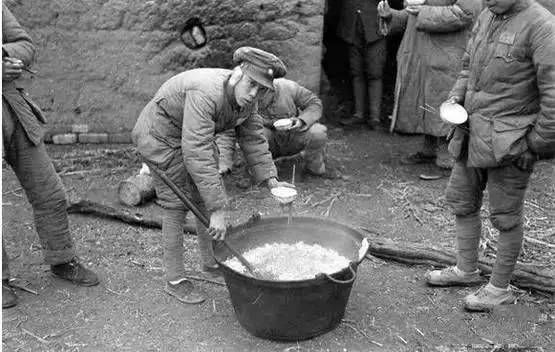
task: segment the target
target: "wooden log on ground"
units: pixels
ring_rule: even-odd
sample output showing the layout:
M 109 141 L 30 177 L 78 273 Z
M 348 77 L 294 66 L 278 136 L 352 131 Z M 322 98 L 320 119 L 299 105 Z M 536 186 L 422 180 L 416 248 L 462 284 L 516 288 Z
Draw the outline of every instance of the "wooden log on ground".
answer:
M 370 244 L 368 253 L 374 256 L 382 259 L 395 261 L 406 264 L 424 264 L 442 267 L 456 265 L 456 257 L 454 253 L 442 249 L 434 248 L 430 248 L 417 243 L 398 242 L 388 239 L 378 238 L 369 236 Z M 545 270 L 532 265 L 517 263 L 513 275 L 512 284 L 523 289 L 532 289 L 550 294 L 555 294 L 555 280 L 553 270 Z M 478 265 L 483 274 L 491 274 L 494 261 L 488 258 L 480 258 Z
M 152 176 L 145 173 L 131 176 L 119 184 L 118 192 L 119 200 L 124 204 L 130 206 L 135 206 L 148 201 L 155 197 L 155 190 Z
M 417 243 L 399 242 L 376 236 L 377 232 L 371 230 L 363 229 L 369 233 L 367 237 L 370 243 L 368 253 L 376 257 L 412 265 L 429 265 L 443 267 L 456 264 L 456 257 L 454 253 L 443 249 L 433 248 Z M 85 200 L 73 203 L 68 207 L 68 213 L 89 214 L 119 220 L 130 224 L 152 228 L 161 228 L 161 218 L 148 218 L 140 214 Z M 546 293 L 552 296 L 555 294 L 554 270 L 545 270 L 532 265 L 517 263 L 513 275 L 512 284 L 523 289 L 531 289 Z M 487 258 L 480 258 L 479 267 L 484 274 L 491 274 L 494 261 Z M 187 223 L 184 227 L 184 232 L 196 235 L 196 227 Z
M 157 217 L 148 217 L 138 213 L 133 213 L 124 209 L 112 207 L 95 202 L 84 200 L 70 204 L 67 209 L 68 213 L 79 214 L 85 214 L 117 220 L 133 225 L 143 226 L 149 228 L 155 228 L 162 229 L 162 220 Z M 184 226 L 184 232 L 194 234 L 196 234 L 196 225 L 186 224 Z

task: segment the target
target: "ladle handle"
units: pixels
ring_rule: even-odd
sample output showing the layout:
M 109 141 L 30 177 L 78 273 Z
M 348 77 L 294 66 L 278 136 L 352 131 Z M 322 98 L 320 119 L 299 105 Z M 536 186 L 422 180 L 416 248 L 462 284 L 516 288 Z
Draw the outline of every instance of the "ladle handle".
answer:
M 353 283 L 356 278 L 356 272 L 352 267 L 350 263 L 348 267 L 350 269 L 352 276 L 350 279 L 344 280 L 336 279 L 331 276 L 328 274 L 323 274 L 327 277 L 326 278 L 335 283 L 340 284 L 349 284 Z
M 160 178 L 177 196 L 194 214 L 207 229 L 210 225 L 208 217 L 191 201 L 188 198 L 181 189 L 179 189 L 169 177 L 163 172 L 158 169 L 156 165 L 143 157 L 143 161 L 149 166 L 150 171 Z

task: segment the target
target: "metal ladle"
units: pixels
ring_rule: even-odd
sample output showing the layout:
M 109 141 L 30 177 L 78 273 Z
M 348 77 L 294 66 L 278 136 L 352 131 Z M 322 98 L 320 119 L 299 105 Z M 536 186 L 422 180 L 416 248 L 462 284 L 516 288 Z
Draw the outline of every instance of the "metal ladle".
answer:
M 143 160 L 149 167 L 152 172 L 159 177 L 194 214 L 206 228 L 209 228 L 210 224 L 208 217 L 191 201 L 183 191 L 178 188 L 175 184 L 165 173 L 160 170 L 148 160 Z M 224 239 L 222 242 L 227 249 L 236 257 L 255 278 L 260 278 L 260 275 L 257 274 L 251 264 L 246 260 L 242 254 L 235 249 Z

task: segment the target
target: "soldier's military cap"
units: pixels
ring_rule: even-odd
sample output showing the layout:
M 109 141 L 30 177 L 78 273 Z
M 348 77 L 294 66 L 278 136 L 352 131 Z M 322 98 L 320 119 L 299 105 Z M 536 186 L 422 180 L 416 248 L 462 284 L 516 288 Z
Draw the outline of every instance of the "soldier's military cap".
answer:
M 251 78 L 262 85 L 270 89 L 273 89 L 273 79 L 285 76 L 286 72 L 286 67 L 282 60 L 275 55 L 260 49 L 252 47 L 240 47 L 233 53 L 233 61 L 236 65 L 240 65 L 241 69 Z

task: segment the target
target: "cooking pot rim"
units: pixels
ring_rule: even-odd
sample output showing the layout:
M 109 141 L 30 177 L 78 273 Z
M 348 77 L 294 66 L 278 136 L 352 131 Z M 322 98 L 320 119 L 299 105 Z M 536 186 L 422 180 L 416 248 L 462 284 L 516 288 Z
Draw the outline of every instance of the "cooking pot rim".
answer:
M 237 271 L 226 265 L 214 253 L 214 258 L 218 264 L 238 276 L 248 280 L 255 280 L 260 283 L 273 284 L 271 285 L 282 284 L 313 284 L 317 282 L 329 282 L 329 280 L 324 273 L 317 273 L 314 278 L 298 280 L 268 280 L 256 278 Z M 323 221 L 332 225 L 346 228 L 350 232 L 359 236 L 360 238 L 360 243 L 365 237 L 362 232 L 342 222 L 336 220 L 332 220 L 326 217 L 320 216 L 292 216 L 293 221 L 298 220 L 309 222 L 312 221 L 322 222 Z M 233 228 L 232 233 L 246 229 L 267 222 L 272 222 L 277 220 L 287 222 L 288 218 L 287 216 L 261 216 L 255 220 L 254 220 Z M 348 266 L 337 271 L 326 275 L 331 277 L 350 272 L 350 267 L 356 269 L 362 260 L 360 261 L 350 261 Z

